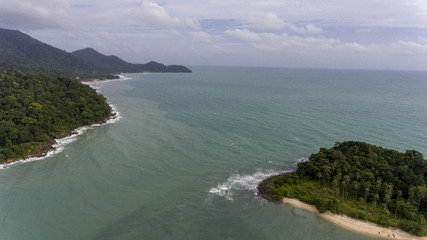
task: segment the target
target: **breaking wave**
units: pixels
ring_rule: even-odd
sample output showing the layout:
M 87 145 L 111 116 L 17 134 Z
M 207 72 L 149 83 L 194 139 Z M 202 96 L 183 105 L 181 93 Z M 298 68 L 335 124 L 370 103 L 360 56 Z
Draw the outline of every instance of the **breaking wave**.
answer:
M 225 198 L 228 200 L 233 200 L 234 191 L 239 190 L 244 190 L 252 192 L 256 195 L 258 194 L 257 186 L 264 180 L 272 176 L 294 171 L 289 169 L 289 170 L 280 171 L 268 170 L 257 170 L 253 175 L 247 175 L 233 174 L 224 182 L 219 184 L 215 187 L 211 188 L 209 191 L 210 194 L 217 195 Z
M 253 192 L 254 196 L 258 196 L 258 191 L 257 187 L 262 181 L 268 178 L 273 176 L 282 174 L 292 172 L 296 170 L 296 163 L 301 162 L 308 161 L 308 158 L 298 158 L 293 166 L 287 167 L 289 168 L 285 170 L 277 171 L 269 169 L 270 170 L 262 170 L 258 169 L 254 174 L 250 175 L 241 175 L 237 173 L 233 174 L 223 183 L 219 183 L 217 186 L 210 189 L 209 192 L 211 196 L 209 197 L 210 201 L 212 195 L 215 195 L 226 198 L 228 200 L 233 200 L 234 191 L 239 191 L 243 190 Z

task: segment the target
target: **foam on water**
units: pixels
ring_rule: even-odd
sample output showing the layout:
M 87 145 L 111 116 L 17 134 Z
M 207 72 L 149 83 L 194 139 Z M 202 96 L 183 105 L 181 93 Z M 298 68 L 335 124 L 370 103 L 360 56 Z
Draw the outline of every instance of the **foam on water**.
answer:
M 236 173 L 231 175 L 226 181 L 217 185 L 217 186 L 210 189 L 208 193 L 216 195 L 226 198 L 228 200 L 233 200 L 233 192 L 236 190 L 245 190 L 253 192 L 256 196 L 258 193 L 257 186 L 264 180 L 272 176 L 273 176 L 293 171 L 293 170 L 276 171 L 272 170 L 257 170 L 254 174 L 250 175 L 241 175 Z
M 121 116 L 119 110 L 118 112 L 117 107 L 110 103 L 109 104 L 112 110 L 112 113 L 114 117 L 110 117 L 105 123 L 107 124 L 112 123 L 114 123 L 120 120 Z M 96 90 L 97 94 L 101 92 L 101 86 L 96 85 L 97 82 L 82 82 L 82 83 L 87 85 Z M 117 75 L 121 78 L 118 80 L 125 80 L 132 79 L 121 75 Z M 99 126 L 103 124 L 101 124 L 95 124 L 91 126 Z M 112 81 L 114 80 L 106 80 L 104 81 L 101 82 L 107 82 Z
M 126 77 L 123 75 L 117 75 L 121 78 L 118 79 L 123 80 L 129 80 L 133 78 L 127 77 Z
M 57 154 L 63 151 L 66 145 L 70 144 L 70 143 L 75 141 L 79 135 L 81 135 L 87 130 L 93 128 L 90 126 L 84 126 L 73 130 L 73 134 L 69 136 L 62 138 L 59 139 L 55 139 L 55 143 L 51 146 L 54 148 L 45 154 L 47 155 L 40 157 L 34 157 L 21 159 L 8 164 L 0 164 L 0 170 L 6 169 L 7 168 L 13 165 L 18 164 L 36 161 L 42 160 L 48 158 Z
M 100 93 L 102 87 L 98 84 L 113 82 L 129 80 L 133 79 L 132 78 L 121 75 L 117 75 L 120 77 L 118 79 L 114 79 L 91 81 L 83 81 L 80 83 L 85 84 L 96 90 L 97 93 Z
M 104 122 L 106 123 L 96 124 L 90 125 L 94 127 L 100 126 L 105 124 L 109 124 L 117 122 L 121 119 L 121 115 L 119 111 L 118 112 L 117 107 L 112 104 L 109 104 L 112 110 L 111 113 L 112 113 L 112 117 L 110 117 Z
M 209 190 L 209 194 L 217 195 L 225 198 L 228 200 L 233 200 L 233 190 L 244 190 L 252 192 L 256 196 L 258 195 L 258 191 L 257 187 L 262 181 L 268 178 L 273 176 L 295 171 L 296 163 L 301 162 L 308 161 L 308 158 L 298 158 L 294 166 L 290 167 L 286 170 L 275 171 L 270 169 L 268 170 L 262 170 L 258 169 L 254 174 L 250 175 L 241 175 L 237 173 L 233 174 L 224 182 L 217 185 L 217 187 L 214 187 Z

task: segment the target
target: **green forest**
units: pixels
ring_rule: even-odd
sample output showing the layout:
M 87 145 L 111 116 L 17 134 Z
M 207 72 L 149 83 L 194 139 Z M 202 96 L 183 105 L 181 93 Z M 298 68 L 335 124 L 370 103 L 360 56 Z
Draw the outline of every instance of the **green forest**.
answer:
M 111 108 L 107 103 L 105 97 L 99 94 L 93 89 L 73 79 L 58 77 L 54 77 L 38 74 L 30 74 L 19 72 L 5 72 L 0 72 L 0 161 L 4 161 L 8 159 L 23 157 L 37 150 L 41 143 L 54 139 L 58 135 L 66 133 L 80 126 L 86 125 L 101 121 L 111 115 Z
M 427 236 L 427 189 L 426 185 L 427 179 L 427 163 L 422 154 L 414 150 L 408 150 L 404 153 L 372 145 L 362 142 L 350 142 L 337 143 L 332 149 L 321 148 L 319 152 L 311 155 L 308 161 L 298 163 L 296 172 L 276 176 L 266 180 L 259 185 L 258 189 L 265 198 L 272 200 L 279 201 L 284 197 L 296 198 L 302 201 L 316 206 L 320 212 L 329 211 L 372 222 L 385 226 L 396 227 L 419 236 Z
M 28 73 L 42 73 L 54 77 L 58 76 L 76 78 L 84 80 L 97 79 L 111 79 L 118 78 L 117 74 L 124 72 L 132 73 L 149 72 L 192 72 L 187 67 L 174 65 L 168 66 L 155 62 L 151 62 L 144 64 L 131 64 L 115 56 L 106 56 L 90 48 L 80 50 L 70 53 L 47 44 L 35 39 L 30 36 L 19 31 L 0 28 L 0 68 L 10 71 L 20 71 Z

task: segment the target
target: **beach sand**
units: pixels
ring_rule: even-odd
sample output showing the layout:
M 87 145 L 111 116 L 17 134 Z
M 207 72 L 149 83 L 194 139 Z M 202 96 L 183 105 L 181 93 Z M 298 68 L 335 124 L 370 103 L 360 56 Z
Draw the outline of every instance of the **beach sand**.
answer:
M 418 237 L 398 229 L 388 228 L 379 226 L 370 222 L 355 219 L 344 215 L 340 215 L 334 214 L 328 211 L 324 213 L 319 213 L 318 209 L 315 206 L 304 203 L 298 200 L 299 199 L 284 198 L 283 202 L 291 205 L 298 208 L 304 209 L 313 213 L 317 214 L 323 218 L 331 222 L 336 224 L 345 229 L 361 233 L 367 235 L 377 237 L 396 239 L 421 240 L 427 240 L 427 237 Z

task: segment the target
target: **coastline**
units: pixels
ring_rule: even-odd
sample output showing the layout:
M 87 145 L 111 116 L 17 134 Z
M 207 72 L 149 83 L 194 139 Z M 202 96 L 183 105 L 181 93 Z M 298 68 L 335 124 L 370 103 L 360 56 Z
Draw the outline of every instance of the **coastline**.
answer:
M 396 239 L 419 240 L 427 240 L 427 237 L 418 237 L 408 233 L 399 229 L 389 228 L 383 227 L 370 222 L 360 220 L 349 217 L 345 215 L 340 215 L 334 214 L 329 211 L 324 213 L 320 213 L 316 207 L 312 205 L 303 202 L 297 199 L 288 198 L 284 197 L 282 201 L 283 202 L 297 208 L 304 209 L 308 211 L 316 214 L 324 219 L 337 225 L 345 229 L 356 232 L 373 237 L 390 238 Z
M 57 150 L 62 147 L 59 146 L 65 144 L 71 141 L 64 141 L 68 138 L 82 134 L 85 130 L 93 126 L 99 126 L 110 123 L 112 120 L 119 119 L 120 115 L 114 106 L 110 104 L 111 110 L 111 114 L 106 118 L 88 125 L 79 126 L 77 128 L 64 133 L 60 134 L 53 139 L 45 142 L 42 142 L 36 151 L 29 154 L 21 158 L 14 158 L 3 160 L 0 164 L 0 170 L 6 169 L 11 165 L 22 162 L 26 162 L 39 160 L 45 158 L 58 152 Z M 63 143 L 59 142 L 64 139 Z

